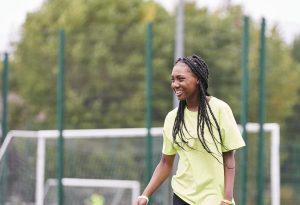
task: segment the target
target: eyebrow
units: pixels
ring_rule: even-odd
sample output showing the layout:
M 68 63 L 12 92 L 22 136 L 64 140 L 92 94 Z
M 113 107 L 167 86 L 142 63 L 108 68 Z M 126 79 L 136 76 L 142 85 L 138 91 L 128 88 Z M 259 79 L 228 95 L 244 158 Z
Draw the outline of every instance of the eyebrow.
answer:
M 171 75 L 171 77 L 185 77 L 185 75 L 183 74 L 179 74 L 177 75 L 173 76 L 175 75 Z

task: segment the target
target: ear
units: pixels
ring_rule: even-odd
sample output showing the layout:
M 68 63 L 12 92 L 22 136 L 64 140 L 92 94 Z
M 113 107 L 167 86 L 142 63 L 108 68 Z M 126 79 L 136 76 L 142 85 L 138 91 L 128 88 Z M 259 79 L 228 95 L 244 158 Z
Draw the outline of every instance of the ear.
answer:
M 197 84 L 201 83 L 200 82 L 200 79 L 198 77 Z

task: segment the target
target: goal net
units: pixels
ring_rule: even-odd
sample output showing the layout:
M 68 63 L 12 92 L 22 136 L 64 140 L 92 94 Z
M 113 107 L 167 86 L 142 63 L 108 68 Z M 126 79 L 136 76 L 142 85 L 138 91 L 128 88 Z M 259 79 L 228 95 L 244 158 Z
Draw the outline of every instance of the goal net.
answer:
M 98 184 L 90 187 L 82 186 L 76 186 L 68 180 L 96 180 L 93 183 L 100 179 L 111 180 L 115 180 L 136 181 L 140 183 L 141 188 L 145 187 L 146 160 L 145 151 L 146 148 L 145 137 L 148 131 L 144 128 L 127 128 L 125 129 L 104 129 L 82 130 L 64 130 L 64 180 L 65 200 L 78 197 L 86 203 L 90 200 L 104 197 L 106 202 L 105 205 L 109 205 L 119 197 L 121 201 L 132 203 L 134 189 L 130 188 L 102 187 Z M 56 175 L 56 142 L 58 134 L 57 130 L 43 130 L 39 131 L 10 131 L 0 149 L 0 202 L 15 204 L 35 204 L 39 205 L 44 204 L 53 204 L 56 197 L 56 183 L 55 179 Z M 277 124 L 265 124 L 264 129 L 269 135 L 269 148 L 266 166 L 268 170 L 269 177 L 267 178 L 266 195 L 270 200 L 271 205 L 279 205 L 280 198 L 279 169 L 279 128 Z M 152 198 L 155 205 L 170 205 L 172 192 L 168 182 L 165 182 Z M 151 131 L 153 138 L 153 164 L 156 165 L 160 160 L 162 144 L 162 128 L 152 128 Z M 249 123 L 247 127 L 248 133 L 258 133 L 258 125 L 254 123 Z M 237 181 L 236 189 L 238 189 L 239 182 Z M 253 180 L 251 175 L 249 180 Z
M 134 204 L 135 199 L 139 196 L 140 190 L 140 184 L 138 181 L 124 180 L 109 180 L 89 179 L 69 178 L 65 178 L 61 181 L 64 187 L 64 192 L 65 204 L 80 205 L 106 204 L 115 205 L 123 205 Z M 49 179 L 46 181 L 45 192 L 45 204 L 56 204 L 57 200 L 57 179 Z
M 141 184 L 141 187 L 145 187 L 146 162 L 145 149 L 146 151 L 145 137 L 148 131 L 143 128 L 134 128 L 130 129 L 108 129 L 86 130 L 64 130 L 64 177 L 89 180 L 90 179 L 120 180 L 137 181 Z M 58 133 L 56 130 L 42 130 L 40 131 L 11 131 L 6 138 L 0 150 L 0 166 L 1 184 L 5 185 L 2 190 L 5 197 L 1 199 L 7 203 L 16 204 L 52 204 L 54 198 L 56 198 L 56 187 L 48 180 L 56 178 L 56 144 Z M 91 196 L 94 189 L 96 194 L 104 196 L 106 201 L 105 205 L 109 205 L 111 200 L 116 200 L 116 194 L 128 205 L 127 201 L 132 201 L 133 194 L 133 189 L 118 187 L 105 188 L 97 187 L 83 187 L 73 186 L 66 184 L 64 188 L 65 192 L 65 200 L 68 200 L 67 196 L 82 195 L 82 199 L 86 196 Z M 153 140 L 153 164 L 157 164 L 161 155 L 161 150 L 162 138 L 160 137 L 162 132 L 161 128 L 152 128 Z M 170 189 L 166 182 L 153 197 L 153 203 L 160 205 L 167 205 L 169 197 Z M 45 183 L 50 183 L 47 195 L 46 193 Z

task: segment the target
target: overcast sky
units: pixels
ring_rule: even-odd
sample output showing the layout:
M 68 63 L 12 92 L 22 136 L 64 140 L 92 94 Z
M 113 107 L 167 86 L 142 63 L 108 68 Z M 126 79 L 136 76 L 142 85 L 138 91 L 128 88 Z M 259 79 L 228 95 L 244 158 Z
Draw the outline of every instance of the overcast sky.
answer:
M 242 4 L 246 13 L 250 15 L 254 20 L 258 21 L 263 15 L 266 19 L 268 25 L 276 23 L 278 24 L 282 35 L 287 42 L 291 42 L 294 36 L 300 33 L 300 0 L 231 0 L 232 3 L 237 4 Z M 20 28 L 26 17 L 26 13 L 33 11 L 39 8 L 44 0 L 0 0 L 0 54 L 9 48 L 9 42 L 15 39 L 17 39 Z M 211 9 L 222 6 L 224 3 L 230 0 L 197 0 L 197 2 L 200 7 L 207 6 Z M 173 10 L 178 0 L 154 0 L 161 3 L 169 10 Z

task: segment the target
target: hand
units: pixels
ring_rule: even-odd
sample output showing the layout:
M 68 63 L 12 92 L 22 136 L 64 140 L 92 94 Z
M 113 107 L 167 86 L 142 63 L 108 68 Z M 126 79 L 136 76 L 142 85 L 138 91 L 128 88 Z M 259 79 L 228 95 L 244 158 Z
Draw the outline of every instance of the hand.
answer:
M 136 205 L 147 205 L 147 200 L 142 198 L 139 199 L 138 198 L 135 204 Z
M 221 200 L 220 205 L 230 205 L 228 203 L 222 201 Z

